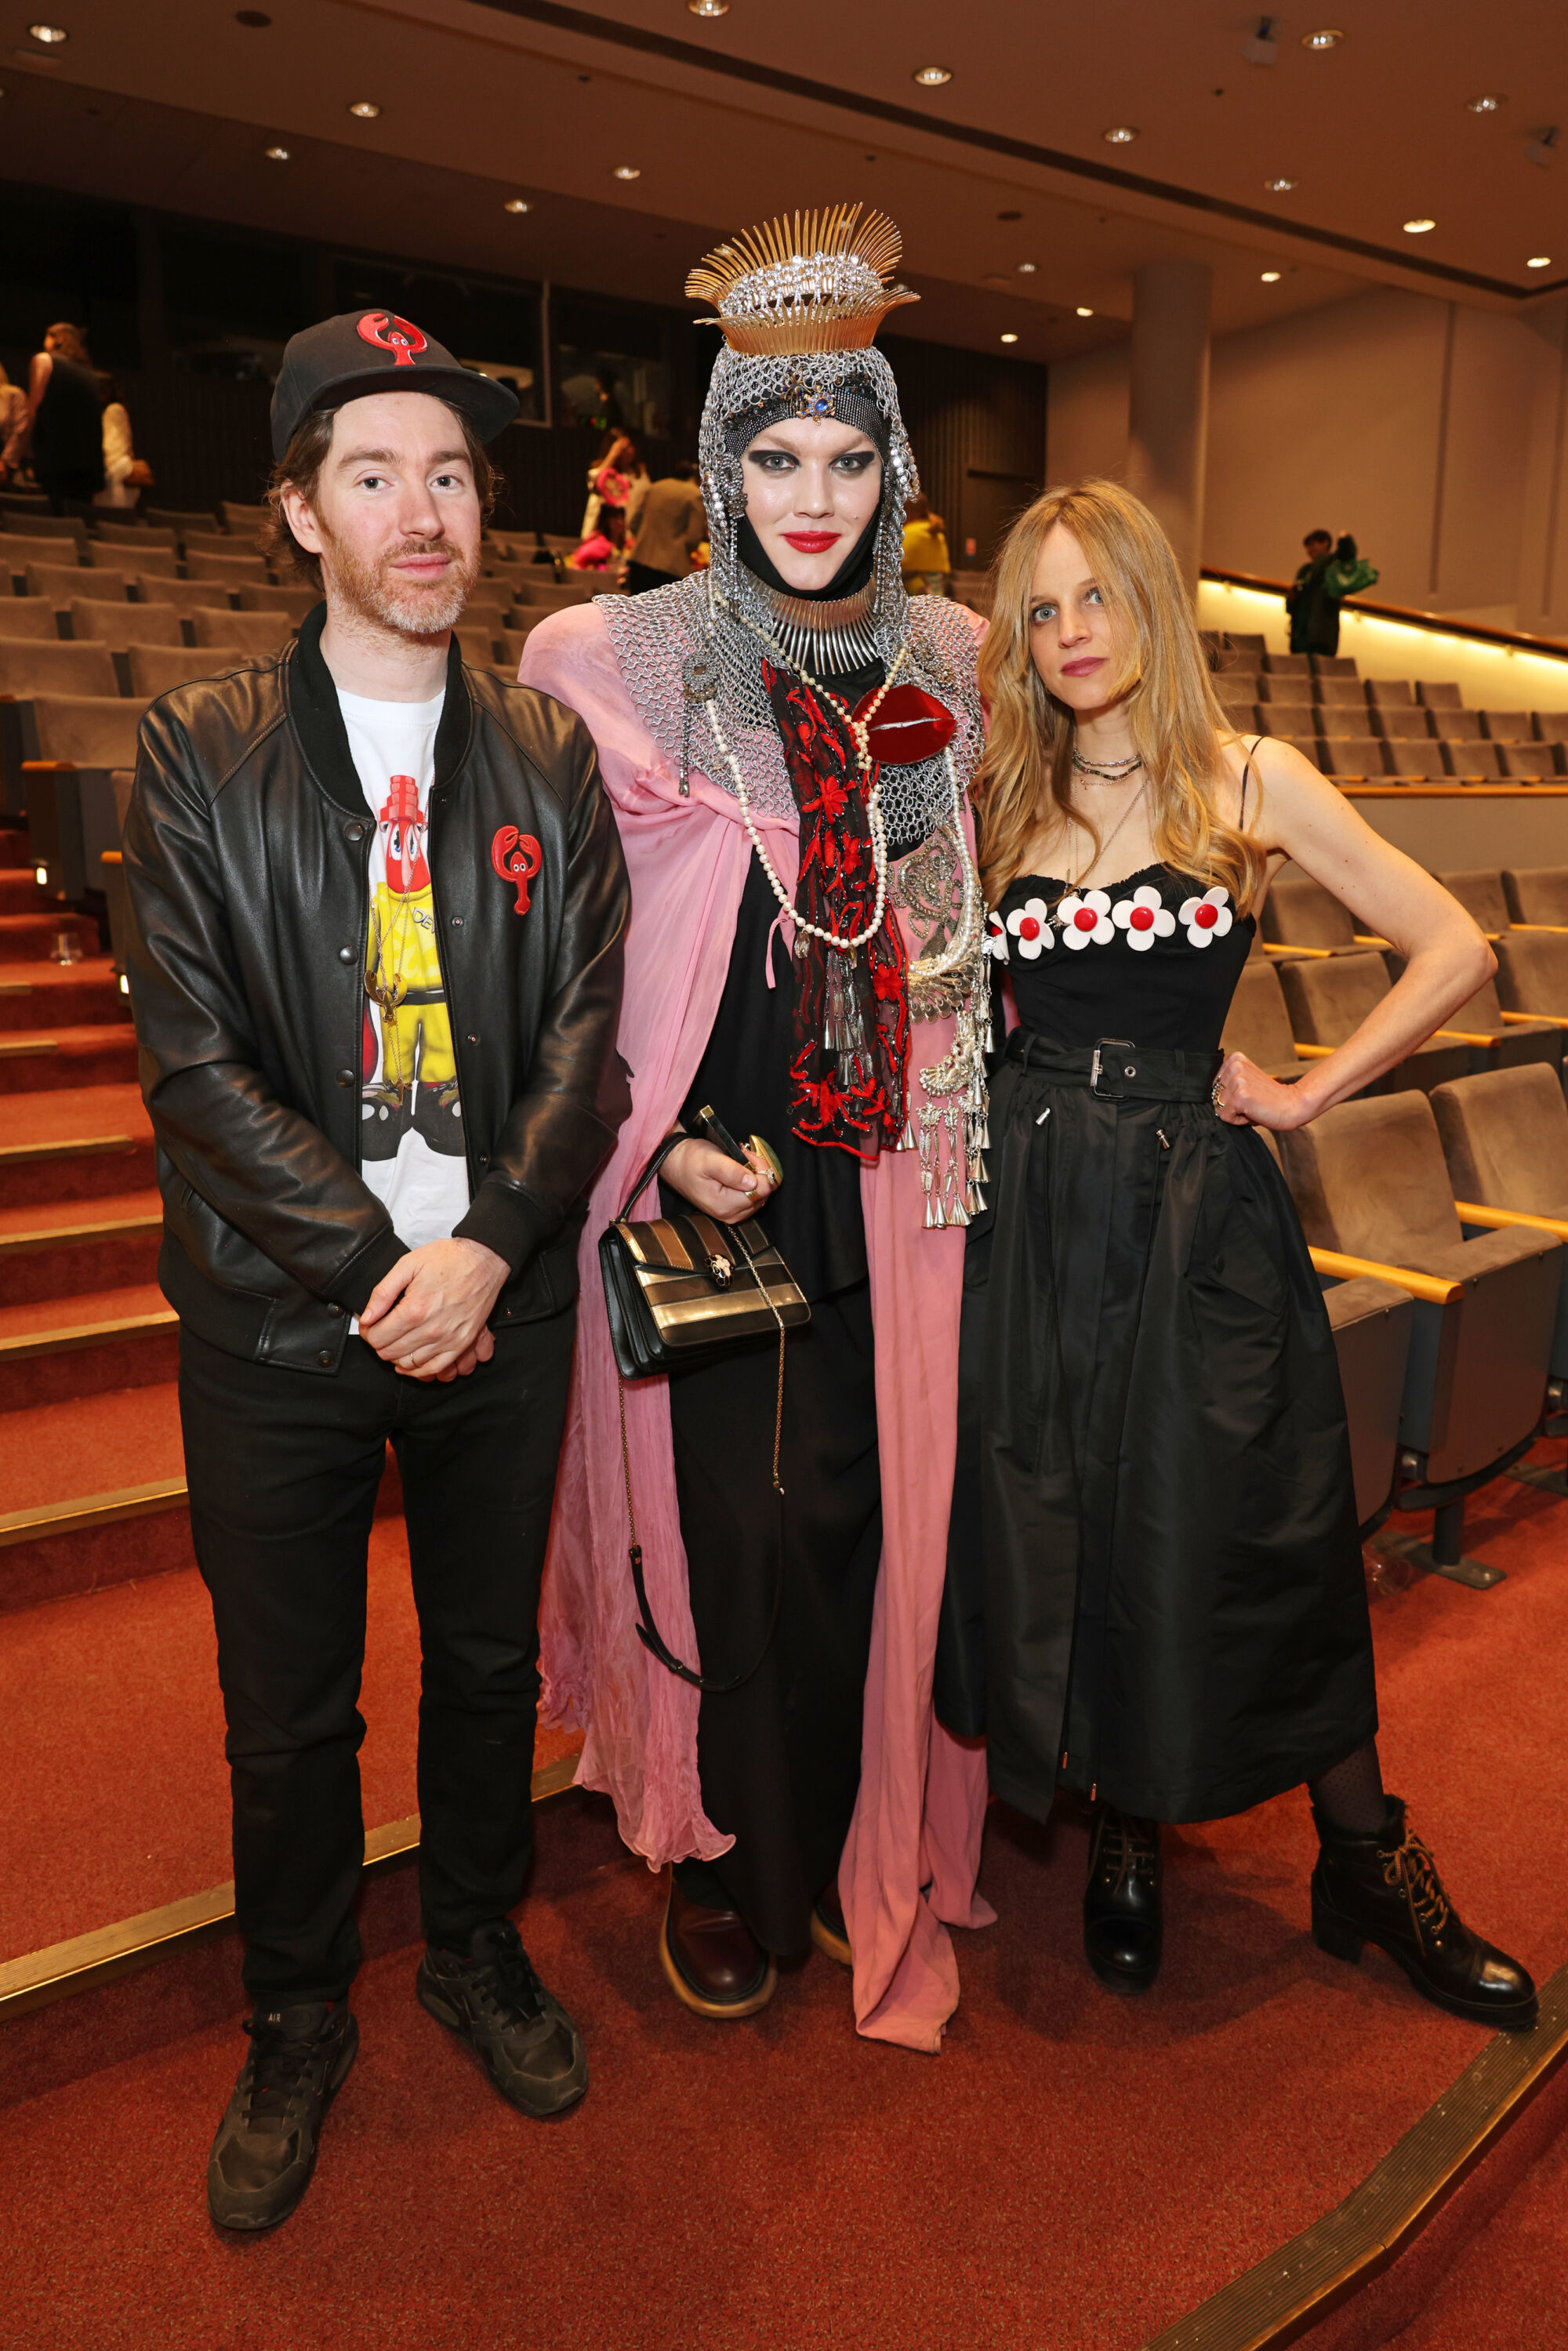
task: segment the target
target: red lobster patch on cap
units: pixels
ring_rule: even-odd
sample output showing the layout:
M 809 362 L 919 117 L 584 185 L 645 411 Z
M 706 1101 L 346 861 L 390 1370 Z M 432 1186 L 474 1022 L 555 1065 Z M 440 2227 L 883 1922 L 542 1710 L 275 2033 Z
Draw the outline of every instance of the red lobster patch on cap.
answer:
M 358 322 L 357 332 L 361 338 L 374 347 L 393 352 L 397 367 L 413 366 L 416 355 L 427 349 L 427 339 L 423 331 L 407 320 L 381 310 L 365 314 Z
M 516 827 L 508 825 L 499 828 L 492 840 L 491 863 L 497 875 L 515 885 L 517 892 L 515 912 L 520 916 L 529 912 L 530 901 L 528 884 L 539 872 L 543 856 L 538 840 L 532 836 L 520 834 Z

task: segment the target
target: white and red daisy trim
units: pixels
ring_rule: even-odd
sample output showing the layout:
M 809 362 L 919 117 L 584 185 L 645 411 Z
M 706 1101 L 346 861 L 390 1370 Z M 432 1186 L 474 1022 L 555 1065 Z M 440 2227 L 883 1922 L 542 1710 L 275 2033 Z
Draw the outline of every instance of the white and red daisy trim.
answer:
M 1006 928 L 1000 912 L 992 909 L 988 914 L 984 950 L 986 954 L 1005 964 L 1009 959 Z
M 1128 946 L 1137 951 L 1148 951 L 1155 938 L 1172 936 L 1176 928 L 1176 918 L 1165 906 L 1159 893 L 1146 884 L 1135 891 L 1131 897 L 1118 902 L 1112 909 L 1112 923 L 1126 933 Z
M 1037 959 L 1041 952 L 1054 945 L 1050 925 L 1050 910 L 1044 901 L 1037 896 L 1030 899 L 1008 914 L 1006 927 L 1018 942 L 1018 953 L 1026 959 Z M 1004 943 L 1001 952 L 1005 960 L 1009 952 Z
M 1228 893 L 1218 886 L 1210 889 L 1201 897 L 1188 898 L 1178 909 L 1178 918 L 1186 928 L 1189 943 L 1194 946 L 1206 947 L 1213 938 L 1223 937 L 1232 926 L 1233 914 Z
M 1113 938 L 1114 931 L 1111 917 L 1112 901 L 1105 892 L 1095 888 L 1082 894 L 1070 893 L 1059 903 L 1057 913 L 1064 935 L 1064 945 L 1081 950 L 1090 944 L 1105 944 Z

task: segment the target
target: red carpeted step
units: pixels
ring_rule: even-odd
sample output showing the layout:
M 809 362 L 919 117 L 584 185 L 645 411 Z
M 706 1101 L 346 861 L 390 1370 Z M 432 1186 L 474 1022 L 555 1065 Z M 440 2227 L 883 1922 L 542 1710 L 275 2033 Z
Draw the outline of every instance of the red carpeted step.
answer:
M 131 1008 L 110 958 L 95 955 L 71 966 L 0 960 L 0 1036 L 37 1029 L 52 1033 L 86 1023 L 131 1022 Z
M 0 1209 L 89 1198 L 150 1186 L 153 1180 L 152 1131 L 136 1085 L 103 1085 L 15 1096 L 7 1103 L 0 1148 Z
M 0 960 L 40 960 L 54 957 L 62 935 L 75 941 L 81 957 L 97 956 L 101 952 L 99 924 L 67 908 L 37 912 L 0 912 Z
M 0 1210 L 0 1305 L 55 1299 L 125 1283 L 143 1284 L 154 1281 L 162 1229 L 162 1200 L 155 1187 L 76 1203 L 49 1202 Z
M 0 1096 L 135 1081 L 137 1068 L 137 1051 L 134 1029 L 123 1020 L 0 1036 Z
M 177 1366 L 177 1319 L 155 1284 L 150 1283 L 0 1307 L 0 1414 L 171 1378 Z
M 33 872 L 25 866 L 0 868 L 0 915 L 45 910 L 52 903 L 45 898 Z
M 169 1381 L 15 1410 L 0 1418 L 0 1450 L 7 1464 L 4 1480 L 5 1516 L 0 1520 L 0 1612 L 29 1607 L 44 1601 L 193 1565 L 176 1387 Z
M 10 871 L 18 868 L 30 868 L 32 863 L 28 836 L 25 828 L 7 823 L 0 823 L 0 871 Z

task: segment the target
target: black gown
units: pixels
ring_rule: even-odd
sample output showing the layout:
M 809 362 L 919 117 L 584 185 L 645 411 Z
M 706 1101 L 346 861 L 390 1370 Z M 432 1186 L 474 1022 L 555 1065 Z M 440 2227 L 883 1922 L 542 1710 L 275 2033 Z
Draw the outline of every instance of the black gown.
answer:
M 1209 1096 L 1225 1016 L 1255 930 L 1225 903 L 1194 919 L 1204 885 L 1154 865 L 1081 906 L 1051 877 L 1021 876 L 1003 897 L 1010 975 L 1021 1019 L 991 1084 L 991 1203 L 968 1233 L 961 1364 L 960 1444 L 935 1698 L 950 1729 L 988 1738 L 992 1788 L 1039 1819 L 1063 1784 L 1162 1821 L 1231 1814 L 1332 1768 L 1376 1732 L 1375 1687 L 1346 1430 L 1332 1333 L 1294 1206 L 1260 1135 L 1218 1119 Z M 1062 911 L 1083 943 L 1069 947 Z M 1100 1045 L 1099 1089 L 1087 1082 Z

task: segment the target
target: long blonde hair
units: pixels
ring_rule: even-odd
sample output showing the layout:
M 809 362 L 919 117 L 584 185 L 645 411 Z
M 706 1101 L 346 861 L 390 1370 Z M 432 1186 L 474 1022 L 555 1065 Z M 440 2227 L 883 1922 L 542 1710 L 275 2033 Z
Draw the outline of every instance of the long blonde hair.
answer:
M 1150 825 L 1156 855 L 1178 872 L 1226 888 L 1243 913 L 1261 892 L 1267 865 L 1262 850 L 1218 812 L 1214 792 L 1225 770 L 1220 742 L 1234 736 L 1215 695 L 1191 601 L 1162 525 L 1135 494 L 1108 479 L 1093 477 L 1047 490 L 1016 520 L 996 560 L 993 618 L 979 653 L 979 680 L 989 715 L 988 743 L 976 782 L 984 888 L 993 905 L 1019 870 L 1049 800 L 1068 824 L 1088 831 L 1098 856 L 1101 839 L 1092 824 L 1071 806 L 1073 713 L 1048 692 L 1030 655 L 1030 585 L 1041 544 L 1058 523 L 1079 542 L 1111 616 L 1124 666 L 1113 691 L 1124 695 L 1132 737 L 1148 783 Z

